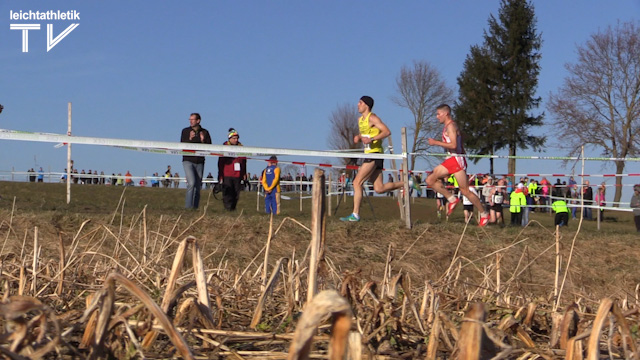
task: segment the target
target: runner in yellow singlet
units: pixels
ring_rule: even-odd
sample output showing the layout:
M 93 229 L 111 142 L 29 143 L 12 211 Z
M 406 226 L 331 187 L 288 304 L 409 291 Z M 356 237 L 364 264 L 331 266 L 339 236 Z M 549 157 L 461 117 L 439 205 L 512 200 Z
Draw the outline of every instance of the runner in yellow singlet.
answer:
M 358 121 L 360 134 L 354 137 L 354 143 L 362 142 L 365 146 L 364 153 L 383 153 L 382 144 L 382 140 L 392 134 L 387 127 L 377 115 L 371 112 L 374 102 L 372 98 L 368 96 L 362 96 L 358 103 L 358 111 L 361 115 Z M 339 218 L 343 221 L 350 221 L 355 222 L 360 220 L 359 212 L 363 194 L 363 185 L 366 180 L 371 179 L 375 193 L 383 193 L 403 187 L 403 181 L 384 183 L 382 174 L 384 159 L 364 159 L 353 182 L 354 192 L 354 203 L 353 212 L 350 216 Z

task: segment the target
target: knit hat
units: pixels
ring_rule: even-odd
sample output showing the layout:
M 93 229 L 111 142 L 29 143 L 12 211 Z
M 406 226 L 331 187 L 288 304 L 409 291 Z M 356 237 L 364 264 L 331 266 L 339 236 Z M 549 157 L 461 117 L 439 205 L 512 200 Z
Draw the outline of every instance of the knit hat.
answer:
M 635 184 L 633 188 L 634 190 L 635 191 L 639 191 L 640 193 L 640 184 L 636 184 L 636 186 Z
M 517 188 L 520 189 L 524 188 L 524 184 L 520 183 L 518 183 Z
M 239 139 L 239 135 L 237 131 L 233 128 L 229 128 L 229 132 L 228 137 L 229 139 L 234 136 L 238 136 Z
M 274 161 L 272 162 L 276 162 L 278 161 L 277 156 L 273 155 L 268 159 L 269 162 Z
M 374 101 L 372 97 L 368 96 L 364 95 L 366 96 L 363 96 L 359 99 L 362 101 L 368 106 L 370 111 L 371 111 L 374 105 Z

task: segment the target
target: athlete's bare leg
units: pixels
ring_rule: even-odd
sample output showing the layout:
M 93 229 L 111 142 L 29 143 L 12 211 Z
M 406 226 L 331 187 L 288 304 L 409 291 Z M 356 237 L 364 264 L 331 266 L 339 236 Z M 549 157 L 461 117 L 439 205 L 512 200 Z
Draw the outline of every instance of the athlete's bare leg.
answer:
M 482 214 L 486 214 L 486 213 L 478 196 L 477 196 L 469 190 L 468 178 L 465 170 L 461 170 L 453 174 L 458 183 L 458 187 L 462 195 L 467 197 L 479 211 Z
M 359 214 L 360 207 L 363 195 L 363 184 L 376 172 L 375 161 L 370 162 L 365 162 L 361 165 L 355 178 L 353 182 L 354 194 L 354 199 L 353 214 Z
M 434 168 L 432 173 L 427 176 L 426 182 L 429 187 L 441 194 L 448 200 L 452 195 L 438 179 L 445 178 L 450 175 L 447 169 L 443 165 L 439 165 Z
M 360 207 L 363 195 L 363 186 L 366 181 L 373 178 L 373 188 L 376 193 L 383 193 L 400 188 L 404 185 L 402 181 L 384 183 L 383 181 L 382 170 L 375 167 L 375 161 L 370 162 L 366 162 L 362 164 L 353 182 L 354 190 L 354 203 L 353 214 L 359 214 Z
M 382 169 L 376 169 L 370 178 L 375 180 L 373 182 L 374 191 L 379 194 L 402 188 L 404 184 L 402 181 L 383 183 Z

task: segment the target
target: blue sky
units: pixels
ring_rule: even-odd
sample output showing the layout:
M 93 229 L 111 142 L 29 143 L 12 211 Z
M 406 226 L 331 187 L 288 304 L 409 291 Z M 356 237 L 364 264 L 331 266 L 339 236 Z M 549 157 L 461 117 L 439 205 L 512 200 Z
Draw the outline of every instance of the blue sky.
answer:
M 360 96 L 366 94 L 376 99 L 375 111 L 392 130 L 394 144 L 400 144 L 400 127 L 410 125 L 412 115 L 389 100 L 396 94 L 395 80 L 402 66 L 425 60 L 435 66 L 453 89 L 470 46 L 481 43 L 490 13 L 497 16 L 499 0 L 428 1 L 115 1 L 0 1 L 0 68 L 2 72 L 0 103 L 6 107 L 0 118 L 0 128 L 19 130 L 64 133 L 67 127 L 67 102 L 73 102 L 73 131 L 75 135 L 178 142 L 181 128 L 187 126 L 190 112 L 202 113 L 202 125 L 211 132 L 214 144 L 225 142 L 228 127 L 236 127 L 244 145 L 297 149 L 326 149 L 330 130 L 328 118 L 337 105 L 350 102 L 355 106 Z M 543 99 L 542 113 L 550 92 L 556 92 L 566 75 L 564 63 L 576 61 L 576 46 L 586 43 L 590 35 L 619 21 L 639 20 L 640 0 L 535 1 L 537 28 L 543 39 L 541 69 L 538 92 Z M 72 150 L 77 169 L 98 169 L 106 173 L 132 171 L 136 176 L 164 171 L 169 164 L 182 173 L 180 156 L 144 154 L 125 150 L 77 145 Z M 60 172 L 66 165 L 66 149 L 54 149 L 52 144 L 9 141 L 0 141 L 0 170 L 23 170 L 38 166 Z M 80 14 L 79 26 L 50 51 L 46 52 L 46 24 L 52 22 L 54 37 L 72 21 L 10 21 L 10 11 L 20 11 L 77 10 Z M 559 162 L 518 161 L 517 172 L 566 172 Z M 29 32 L 29 53 L 21 52 L 22 32 L 8 29 L 12 23 L 40 23 L 42 30 Z M 614 168 L 593 163 L 587 173 L 612 173 Z M 471 172 L 488 172 L 488 161 L 471 166 Z M 208 159 L 204 171 L 216 173 L 216 158 Z M 507 172 L 506 160 L 496 161 L 496 172 Z M 250 172 L 262 170 L 263 162 L 252 162 Z M 551 145 L 557 141 L 547 127 L 539 131 L 550 136 Z M 545 154 L 564 156 L 550 145 Z M 637 163 L 628 163 L 628 172 L 638 172 Z M 321 159 L 295 159 L 313 162 Z

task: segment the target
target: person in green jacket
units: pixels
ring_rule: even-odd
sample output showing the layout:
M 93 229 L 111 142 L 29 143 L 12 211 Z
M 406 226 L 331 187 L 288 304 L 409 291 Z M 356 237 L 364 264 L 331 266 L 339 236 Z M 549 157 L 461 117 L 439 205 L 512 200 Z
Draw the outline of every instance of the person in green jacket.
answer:
M 510 198 L 511 225 L 522 225 L 522 212 L 527 203 L 526 198 L 523 191 L 524 187 L 523 183 L 519 183 L 514 191 L 511 193 Z
M 556 213 L 555 218 L 555 226 L 561 226 L 568 225 L 569 215 L 569 210 L 566 201 L 563 199 L 557 199 L 552 204 L 552 210 Z

